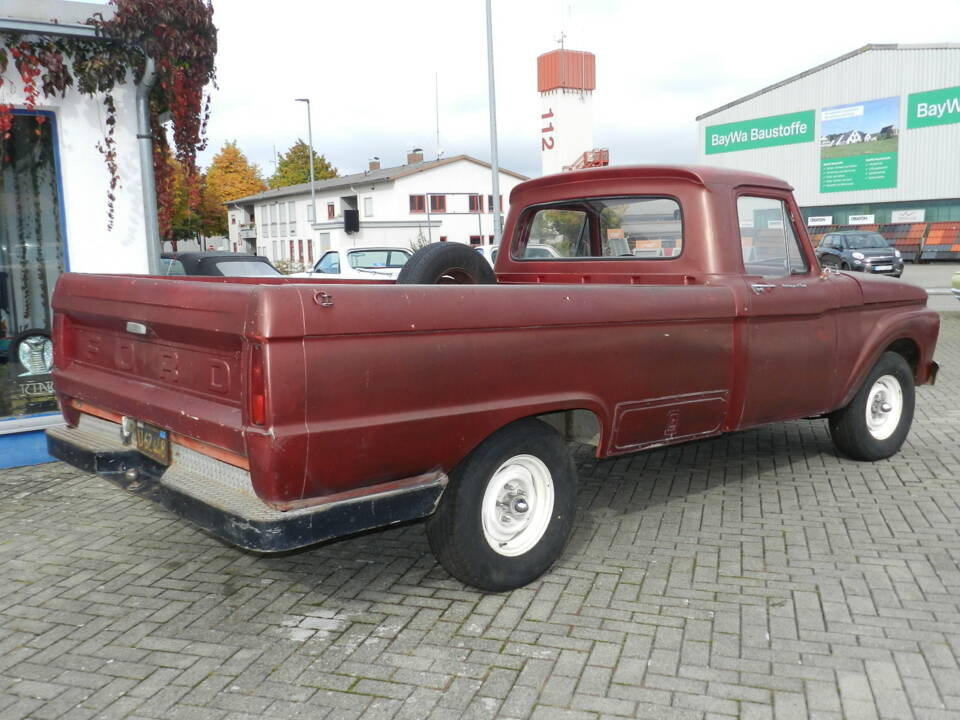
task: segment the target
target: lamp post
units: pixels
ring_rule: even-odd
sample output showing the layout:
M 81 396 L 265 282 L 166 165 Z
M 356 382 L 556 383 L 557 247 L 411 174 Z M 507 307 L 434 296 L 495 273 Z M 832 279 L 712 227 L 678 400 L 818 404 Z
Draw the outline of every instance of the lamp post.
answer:
M 491 0 L 486 0 L 485 5 L 486 14 L 488 82 L 491 157 L 493 222 L 494 226 L 494 242 L 499 244 L 502 232 L 499 195 L 499 173 L 496 112 L 493 50 Z
M 314 218 L 313 221 L 314 224 L 318 222 L 316 199 L 315 184 L 314 155 L 312 136 L 312 124 L 310 102 L 309 98 L 298 98 L 294 101 L 306 103 L 308 118 L 308 134 L 309 150 L 310 172 L 311 198 Z

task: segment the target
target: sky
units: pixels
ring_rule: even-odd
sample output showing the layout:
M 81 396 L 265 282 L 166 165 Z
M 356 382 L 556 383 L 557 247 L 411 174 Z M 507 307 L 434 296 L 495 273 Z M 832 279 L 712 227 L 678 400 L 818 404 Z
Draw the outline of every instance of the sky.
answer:
M 648 2 L 640 0 L 492 0 L 492 10 L 500 165 L 529 176 L 540 175 L 540 105 L 536 85 L 536 57 L 557 47 L 562 32 L 566 48 L 592 51 L 597 57 L 597 86 L 593 97 L 595 146 L 610 149 L 611 164 L 696 162 L 696 116 L 869 43 L 931 43 L 959 41 L 960 0 L 921 0 L 915 3 L 769 2 Z M 363 171 L 372 157 L 379 156 L 384 167 L 402 164 L 409 148 L 422 147 L 428 160 L 437 155 L 436 120 L 439 113 L 440 145 L 445 156 L 464 154 L 490 159 L 485 13 L 485 0 L 366 0 L 351 2 L 324 0 L 213 0 L 218 34 L 218 90 L 214 90 L 208 149 L 198 159 L 204 167 L 224 142 L 232 139 L 267 176 L 274 172 L 274 154 L 307 137 L 306 106 L 294 98 L 311 98 L 314 148 L 344 174 Z M 435 108 L 435 79 L 440 102 Z

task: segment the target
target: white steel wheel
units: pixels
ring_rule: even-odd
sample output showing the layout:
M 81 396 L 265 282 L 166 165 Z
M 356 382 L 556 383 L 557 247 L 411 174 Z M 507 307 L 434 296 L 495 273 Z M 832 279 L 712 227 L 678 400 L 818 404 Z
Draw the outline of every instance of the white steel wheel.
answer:
M 899 424 L 903 409 L 903 393 L 899 380 L 892 375 L 887 374 L 876 379 L 868 394 L 865 410 L 867 428 L 870 434 L 877 440 L 885 440 L 893 434 Z
M 490 479 L 484 494 L 481 507 L 481 517 L 484 539 L 494 552 L 507 557 L 516 557 L 527 552 L 541 540 L 549 524 L 554 508 L 554 488 L 552 474 L 544 462 L 533 455 L 517 455 L 503 462 Z
M 830 433 L 836 447 L 843 454 L 855 460 L 874 461 L 890 457 L 900 450 L 909 432 L 914 414 L 915 394 L 912 369 L 902 355 L 889 351 L 882 354 L 863 382 L 860 388 L 847 405 L 829 414 L 828 418 Z
M 566 444 L 556 430 L 540 420 L 528 418 L 513 422 L 490 435 L 450 471 L 448 484 L 435 512 L 428 520 L 426 530 L 431 549 L 442 566 L 454 577 L 483 591 L 500 592 L 521 587 L 539 578 L 559 557 L 573 529 L 577 492 L 576 471 Z

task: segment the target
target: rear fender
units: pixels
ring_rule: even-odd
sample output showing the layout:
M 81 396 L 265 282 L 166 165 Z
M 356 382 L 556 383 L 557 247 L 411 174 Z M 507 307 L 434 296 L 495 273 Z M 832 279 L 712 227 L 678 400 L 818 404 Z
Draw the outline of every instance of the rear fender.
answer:
M 563 398 L 525 398 L 515 404 L 512 409 L 503 408 L 501 412 L 495 414 L 495 421 L 486 426 L 483 421 L 478 419 L 478 424 L 483 430 L 475 436 L 472 446 L 461 456 L 465 457 L 484 441 L 489 436 L 510 424 L 526 418 L 538 418 L 557 430 L 566 441 L 577 441 L 597 446 L 597 453 L 599 458 L 604 443 L 611 435 L 612 416 L 597 398 L 585 395 L 578 395 L 573 397 Z

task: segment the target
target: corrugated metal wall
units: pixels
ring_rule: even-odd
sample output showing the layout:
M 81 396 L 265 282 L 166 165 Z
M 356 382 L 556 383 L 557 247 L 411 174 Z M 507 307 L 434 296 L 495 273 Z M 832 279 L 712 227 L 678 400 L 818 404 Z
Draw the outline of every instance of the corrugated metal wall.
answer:
M 842 205 L 852 203 L 872 203 L 960 197 L 960 123 L 910 129 L 906 128 L 907 98 L 910 93 L 960 86 L 960 47 L 926 48 L 921 46 L 867 51 L 724 110 L 700 119 L 698 123 L 700 163 L 762 172 L 785 179 L 795 187 L 798 203 L 803 206 Z M 900 111 L 897 184 L 895 188 L 820 193 L 820 163 L 821 109 L 830 107 L 891 97 L 900 96 Z M 710 126 L 808 110 L 816 111 L 815 139 L 811 142 L 713 154 L 705 153 L 706 128 Z

